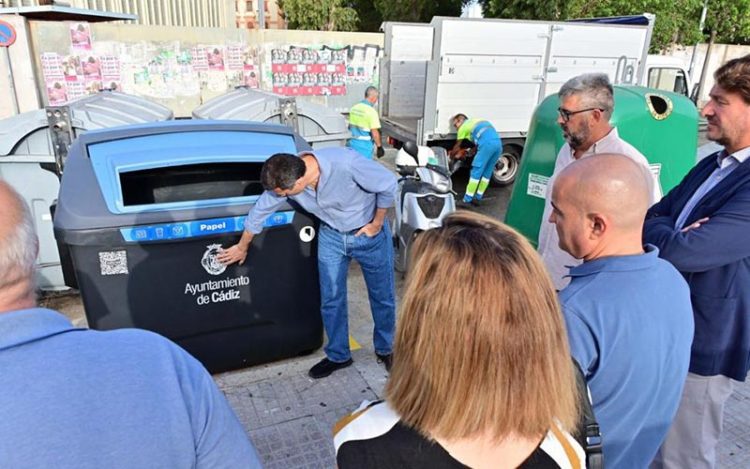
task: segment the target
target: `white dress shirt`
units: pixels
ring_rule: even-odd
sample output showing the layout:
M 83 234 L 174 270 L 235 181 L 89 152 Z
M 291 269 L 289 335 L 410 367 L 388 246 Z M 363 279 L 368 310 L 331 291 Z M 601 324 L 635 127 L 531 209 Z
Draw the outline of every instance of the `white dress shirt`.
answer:
M 557 175 L 565 168 L 578 159 L 573 156 L 573 151 L 569 144 L 565 143 L 558 153 L 553 173 L 548 182 L 546 191 L 544 211 L 540 227 L 538 242 L 538 251 L 541 256 L 557 290 L 562 290 L 569 282 L 568 276 L 569 267 L 580 265 L 582 261 L 574 258 L 559 247 L 559 238 L 554 224 L 549 222 L 552 209 L 551 202 L 552 188 Z M 634 147 L 619 137 L 617 130 L 614 126 L 609 133 L 590 147 L 580 158 L 584 158 L 597 154 L 609 153 L 622 154 L 641 164 L 650 171 L 648 160 Z M 655 175 L 650 205 L 661 199 L 661 188 Z

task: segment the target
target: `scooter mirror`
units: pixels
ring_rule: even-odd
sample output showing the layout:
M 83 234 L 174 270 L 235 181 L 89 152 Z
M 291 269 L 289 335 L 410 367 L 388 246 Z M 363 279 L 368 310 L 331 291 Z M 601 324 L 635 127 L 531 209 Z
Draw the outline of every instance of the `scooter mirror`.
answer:
M 403 144 L 403 149 L 406 153 L 412 157 L 417 164 L 419 164 L 418 158 L 419 148 L 416 144 L 417 143 L 410 141 L 408 141 Z

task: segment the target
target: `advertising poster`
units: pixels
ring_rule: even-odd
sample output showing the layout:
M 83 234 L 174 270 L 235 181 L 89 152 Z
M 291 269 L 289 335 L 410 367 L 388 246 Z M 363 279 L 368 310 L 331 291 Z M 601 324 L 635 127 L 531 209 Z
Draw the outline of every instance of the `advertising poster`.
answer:
M 84 22 L 70 23 L 70 29 L 71 49 L 75 51 L 90 51 L 92 47 L 91 33 L 89 24 Z
M 286 49 L 276 48 L 271 50 L 273 92 L 284 95 L 314 95 L 321 96 L 346 94 L 345 78 L 346 72 L 346 50 L 302 48 L 292 46 Z
M 231 45 L 226 48 L 226 66 L 228 70 L 242 70 L 244 65 L 245 56 L 244 47 L 240 45 Z
M 211 46 L 207 48 L 207 56 L 208 66 L 209 70 L 221 71 L 225 71 L 224 51 L 224 47 L 220 46 Z
M 50 105 L 60 105 L 64 104 L 68 101 L 66 81 L 62 80 L 56 80 L 46 80 L 46 88 L 48 99 Z
M 63 72 L 66 82 L 75 82 L 83 79 L 83 70 L 79 55 L 68 55 L 62 59 L 61 65 L 63 69 Z
M 70 101 L 87 96 L 88 94 L 85 84 L 82 79 L 81 81 L 66 81 L 67 92 L 67 96 Z
M 191 48 L 191 63 L 194 71 L 205 71 L 209 70 L 209 66 L 207 48 L 200 46 Z
M 84 79 L 89 80 L 101 80 L 101 64 L 99 58 L 95 56 L 91 55 L 86 55 L 81 57 L 82 66 Z

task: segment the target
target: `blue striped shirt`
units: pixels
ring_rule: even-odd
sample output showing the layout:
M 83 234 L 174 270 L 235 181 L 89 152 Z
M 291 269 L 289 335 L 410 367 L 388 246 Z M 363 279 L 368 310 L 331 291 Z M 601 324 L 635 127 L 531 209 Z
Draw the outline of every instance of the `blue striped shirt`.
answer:
M 361 227 L 372 221 L 376 208 L 388 208 L 394 205 L 397 182 L 396 176 L 381 164 L 366 158 L 353 149 L 344 147 L 331 147 L 312 152 L 320 168 L 320 176 L 316 190 L 306 186 L 303 192 L 289 197 L 329 226 L 341 232 L 351 231 Z M 250 211 L 244 225 L 246 231 L 256 234 L 261 233 L 264 221 L 284 204 L 287 198 L 266 190 Z
M 731 155 L 727 155 L 726 151 L 722 150 L 716 157 L 717 167 L 705 181 L 698 188 L 683 208 L 675 223 L 675 229 L 682 229 L 690 214 L 703 197 L 715 187 L 718 183 L 729 175 L 737 167 L 750 156 L 750 146 L 738 151 Z

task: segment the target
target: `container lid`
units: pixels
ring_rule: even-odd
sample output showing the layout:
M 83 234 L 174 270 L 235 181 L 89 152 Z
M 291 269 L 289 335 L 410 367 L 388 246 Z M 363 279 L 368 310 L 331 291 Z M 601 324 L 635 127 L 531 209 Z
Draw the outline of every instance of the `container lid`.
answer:
M 261 192 L 260 169 L 264 161 L 273 154 L 281 152 L 292 153 L 310 149 L 309 145 L 285 126 L 231 121 L 216 121 L 175 120 L 90 131 L 76 139 L 70 148 L 66 169 L 63 174 L 54 225 L 56 230 L 84 230 L 197 220 L 246 214 Z
M 173 113 L 169 108 L 141 97 L 114 91 L 104 91 L 76 100 L 68 104 L 74 128 L 78 131 L 85 131 L 132 124 L 136 124 L 168 120 L 173 118 Z M 0 120 L 0 156 L 10 155 L 18 144 L 31 133 L 48 126 L 48 122 L 45 109 L 38 109 Z
M 241 87 L 210 100 L 195 109 L 192 114 L 195 119 L 226 119 L 265 122 L 273 119 L 280 115 L 279 99 L 288 99 L 283 96 L 269 92 L 245 87 Z M 325 106 L 307 101 L 296 100 L 297 113 L 299 117 L 306 118 L 314 122 L 325 134 L 334 135 L 348 132 L 348 126 L 345 116 Z M 306 138 L 321 134 L 310 126 L 302 125 L 300 132 L 302 137 Z

